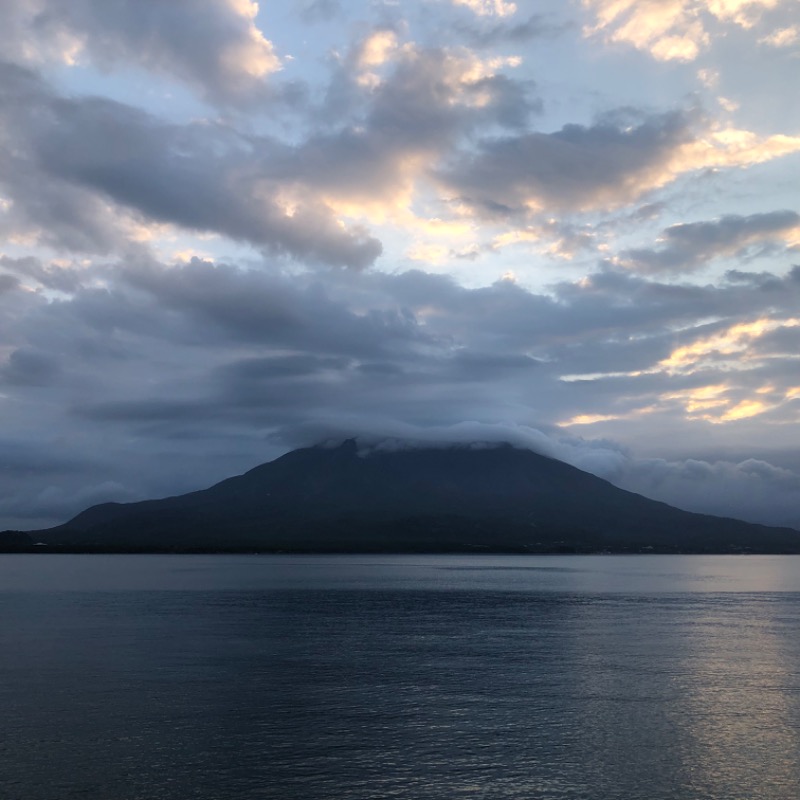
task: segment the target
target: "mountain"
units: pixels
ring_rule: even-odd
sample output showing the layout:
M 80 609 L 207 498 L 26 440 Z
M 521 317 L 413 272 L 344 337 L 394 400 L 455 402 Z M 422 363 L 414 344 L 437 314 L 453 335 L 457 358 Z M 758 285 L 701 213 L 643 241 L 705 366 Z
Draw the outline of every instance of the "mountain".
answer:
M 317 447 L 300 449 L 201 491 L 165 499 L 123 504 L 110 503 L 91 507 L 60 527 L 29 533 L 35 540 L 59 549 L 120 550 L 246 550 L 308 552 L 633 552 L 800 552 L 800 532 L 683 511 L 616 487 L 602 479 L 551 458 L 507 445 L 479 445 L 359 452 L 356 443 L 352 439 L 335 448 Z
M 26 551 L 34 547 L 34 542 L 28 534 L 20 531 L 7 530 L 0 532 L 0 553 L 4 553 Z

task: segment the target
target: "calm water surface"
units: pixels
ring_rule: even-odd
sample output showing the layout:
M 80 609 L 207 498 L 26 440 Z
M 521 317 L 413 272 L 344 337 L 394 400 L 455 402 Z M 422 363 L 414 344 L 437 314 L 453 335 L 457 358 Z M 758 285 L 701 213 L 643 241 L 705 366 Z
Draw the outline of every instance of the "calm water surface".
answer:
M 0 556 L 0 799 L 5 800 L 224 800 L 246 798 L 361 800 L 368 798 L 564 798 L 654 800 L 673 798 L 792 800 L 800 795 L 800 557 L 512 557 L 72 556 Z

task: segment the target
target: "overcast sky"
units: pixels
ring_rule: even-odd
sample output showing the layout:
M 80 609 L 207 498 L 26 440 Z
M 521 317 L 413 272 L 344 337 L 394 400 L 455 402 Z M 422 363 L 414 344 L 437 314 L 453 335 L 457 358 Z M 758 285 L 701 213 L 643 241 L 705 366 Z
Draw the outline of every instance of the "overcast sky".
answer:
M 558 457 L 627 488 L 686 508 L 800 526 L 800 0 L 428 0 L 256 2 L 235 0 L 2 0 L 0 21 L 0 527 L 34 528 L 64 521 L 92 503 L 164 496 L 204 487 L 302 445 L 357 434 L 366 442 L 507 440 Z

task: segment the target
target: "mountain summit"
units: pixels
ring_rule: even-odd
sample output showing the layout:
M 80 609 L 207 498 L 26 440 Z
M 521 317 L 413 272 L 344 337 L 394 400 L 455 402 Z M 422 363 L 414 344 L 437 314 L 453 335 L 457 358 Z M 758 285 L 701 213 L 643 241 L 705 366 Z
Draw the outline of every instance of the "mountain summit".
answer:
M 800 532 L 682 511 L 616 487 L 606 481 L 561 462 L 511 445 L 471 445 L 360 451 L 353 439 L 335 447 L 320 446 L 300 449 L 201 491 L 165 499 L 123 504 L 110 503 L 91 507 L 64 525 L 32 533 L 36 541 L 63 548 L 114 550 L 243 550 L 309 552 L 627 552 L 800 552 Z

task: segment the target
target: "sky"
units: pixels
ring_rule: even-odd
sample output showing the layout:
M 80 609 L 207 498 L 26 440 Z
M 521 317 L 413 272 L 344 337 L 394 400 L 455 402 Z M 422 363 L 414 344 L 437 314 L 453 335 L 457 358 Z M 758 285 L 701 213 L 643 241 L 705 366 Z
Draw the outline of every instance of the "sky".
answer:
M 212 0 L 3 0 L 0 17 L 0 528 L 32 529 L 60 523 L 93 503 L 162 497 L 205 487 L 299 447 L 356 435 L 366 444 L 508 441 L 566 461 L 621 486 L 690 510 L 800 527 L 800 0 L 347 0 L 300 0 L 290 3 Z

